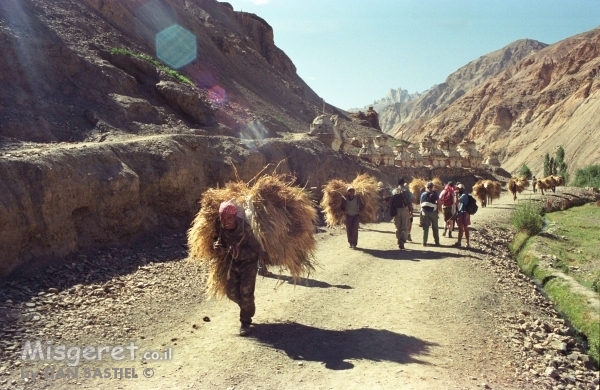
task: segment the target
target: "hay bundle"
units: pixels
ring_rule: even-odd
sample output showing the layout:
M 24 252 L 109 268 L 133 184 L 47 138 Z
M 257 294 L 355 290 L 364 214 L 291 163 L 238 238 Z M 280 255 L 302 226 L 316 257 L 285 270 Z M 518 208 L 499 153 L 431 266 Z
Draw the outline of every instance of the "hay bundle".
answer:
M 370 223 L 376 221 L 377 213 L 379 206 L 379 198 L 377 192 L 377 181 L 372 177 L 366 174 L 361 174 L 354 179 L 351 184 L 339 179 L 335 179 L 328 182 L 323 191 L 323 197 L 321 203 L 325 217 L 326 224 L 331 227 L 345 224 L 345 213 L 341 208 L 342 202 L 347 192 L 347 186 L 352 185 L 355 189 L 355 193 L 360 197 L 364 207 L 359 216 L 360 223 Z
M 547 190 L 552 187 L 550 187 L 550 183 L 547 181 L 545 179 L 538 179 L 536 183 L 536 187 L 539 191 L 540 189 L 541 194 L 544 195 L 544 190 Z
M 423 179 L 419 178 L 413 178 L 409 185 L 409 189 L 413 196 L 413 202 L 416 206 L 420 204 L 420 196 L 426 189 L 426 185 L 427 181 Z
M 482 180 L 480 180 L 474 184 L 472 188 L 472 193 L 475 198 L 481 202 L 482 206 L 482 207 L 486 207 L 487 200 L 487 196 L 486 181 Z
M 517 191 L 519 193 L 520 193 L 525 189 L 529 187 L 529 182 L 525 176 L 521 176 L 520 178 L 516 179 Z
M 335 179 L 330 181 L 329 181 L 323 190 L 323 197 L 320 204 L 323 209 L 326 224 L 330 227 L 344 224 L 345 218 L 345 213 L 341 208 L 341 204 L 347 191 L 347 188 L 349 184 L 339 179 Z
M 517 183 L 515 178 L 511 178 L 508 182 L 507 184 L 507 188 L 509 192 L 513 195 L 513 200 L 516 201 L 517 197 Z
M 562 176 L 554 176 L 556 182 L 556 186 L 563 186 L 564 184 L 564 177 Z
M 224 253 L 213 248 L 213 238 L 216 233 L 219 206 L 222 201 L 234 199 L 238 203 L 248 207 L 253 206 L 254 211 L 251 225 L 254 235 L 265 251 L 269 255 L 269 259 L 263 259 L 267 265 L 279 267 L 280 272 L 285 269 L 289 271 L 295 281 L 314 270 L 315 263 L 313 256 L 316 249 L 316 241 L 314 237 L 314 224 L 317 218 L 316 211 L 308 193 L 302 189 L 292 186 L 293 181 L 285 181 L 285 176 L 272 174 L 260 177 L 252 187 L 240 181 L 227 183 L 225 187 L 220 189 L 210 189 L 203 194 L 201 202 L 202 207 L 188 232 L 188 245 L 191 258 L 205 267 L 208 274 L 206 286 L 208 295 L 217 296 L 224 296 L 230 259 Z
M 501 183 L 497 181 L 489 180 L 485 180 L 483 185 L 486 188 L 487 204 L 492 204 L 492 200 L 499 199 L 501 194 Z
M 520 178 L 511 178 L 507 184 L 507 188 L 511 193 L 513 196 L 513 200 L 517 200 L 517 193 L 520 193 L 529 186 L 529 182 L 525 176 L 521 176 Z

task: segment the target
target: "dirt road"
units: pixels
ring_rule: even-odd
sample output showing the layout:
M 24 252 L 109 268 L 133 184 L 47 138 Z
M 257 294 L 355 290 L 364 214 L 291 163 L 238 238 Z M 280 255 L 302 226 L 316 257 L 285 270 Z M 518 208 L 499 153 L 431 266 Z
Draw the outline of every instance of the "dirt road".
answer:
M 105 326 L 79 328 L 79 341 L 93 344 L 133 341 L 143 350 L 172 350 L 172 359 L 140 362 L 103 361 L 90 367 L 135 367 L 139 378 L 114 380 L 91 378 L 15 381 L 13 387 L 42 388 L 108 388 L 133 389 L 142 388 L 179 389 L 183 388 L 238 389 L 344 389 L 545 388 L 535 379 L 516 378 L 524 353 L 509 342 L 506 320 L 517 313 L 540 312 L 539 308 L 500 282 L 497 272 L 485 255 L 497 242 L 491 239 L 469 250 L 450 247 L 456 240 L 441 237 L 442 247 L 422 247 L 421 240 L 422 231 L 416 222 L 412 233 L 413 241 L 404 252 L 397 249 L 392 222 L 361 226 L 357 250 L 348 249 L 344 230 L 319 234 L 318 260 L 323 266 L 301 284 L 294 286 L 286 276 L 258 278 L 256 294 L 257 312 L 250 337 L 238 337 L 238 307 L 227 300 L 202 302 L 192 295 L 198 294 L 198 285 L 173 285 L 163 293 L 140 298 L 124 318 L 118 317 L 123 302 L 103 312 L 117 320 Z M 486 230 L 481 223 L 493 224 L 498 215 L 507 214 L 513 203 L 505 196 L 500 202 L 479 211 L 473 218 L 474 234 Z M 114 336 L 106 342 L 108 327 L 121 328 L 126 323 L 126 336 Z M 514 276 L 526 292 L 532 290 L 532 284 L 511 270 L 504 278 Z M 163 280 L 169 271 L 166 267 L 177 267 L 185 262 L 179 259 L 162 268 Z M 150 265 L 141 270 L 153 272 Z

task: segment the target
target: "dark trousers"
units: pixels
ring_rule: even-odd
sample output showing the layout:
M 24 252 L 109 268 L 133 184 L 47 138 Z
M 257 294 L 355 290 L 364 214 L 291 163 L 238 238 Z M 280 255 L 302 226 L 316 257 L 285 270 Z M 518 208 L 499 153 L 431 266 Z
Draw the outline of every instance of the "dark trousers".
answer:
M 431 225 L 433 233 L 434 240 L 436 244 L 439 244 L 439 239 L 438 220 L 439 216 L 437 211 L 428 211 L 422 210 L 423 228 L 423 243 L 427 243 L 428 237 L 428 233 L 430 225 Z
M 355 246 L 357 245 L 358 236 L 359 222 L 359 214 L 352 216 L 346 215 L 346 227 L 348 242 L 350 245 Z
M 226 292 L 228 298 L 240 306 L 240 321 L 244 324 L 250 324 L 255 313 L 255 299 L 254 295 L 258 264 L 258 258 L 255 258 L 237 262 L 233 261 L 229 274 Z

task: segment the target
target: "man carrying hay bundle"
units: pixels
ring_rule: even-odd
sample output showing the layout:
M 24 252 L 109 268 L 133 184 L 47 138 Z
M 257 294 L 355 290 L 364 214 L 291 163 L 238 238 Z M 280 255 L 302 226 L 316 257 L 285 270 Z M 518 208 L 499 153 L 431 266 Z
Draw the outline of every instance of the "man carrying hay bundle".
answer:
M 379 198 L 377 192 L 377 183 L 374 178 L 366 174 L 359 174 L 350 184 L 340 179 L 334 179 L 328 182 L 323 191 L 323 197 L 321 201 L 321 205 L 325 214 L 325 221 L 329 227 L 345 225 L 347 232 L 348 241 L 350 248 L 356 249 L 358 236 L 358 227 L 359 223 L 363 224 L 375 222 L 377 217 L 377 210 L 379 206 Z
M 295 178 L 273 173 L 253 178 L 254 185 L 240 181 L 226 183 L 225 187 L 209 189 L 202 195 L 201 207 L 188 232 L 189 257 L 203 267 L 208 277 L 205 284 L 207 296 L 226 297 L 237 303 L 240 309 L 240 335 L 247 335 L 255 313 L 254 288 L 259 261 L 273 269 L 277 267 L 280 272 L 288 271 L 295 283 L 315 270 L 314 254 L 317 247 L 315 235 L 316 210 L 308 192 L 293 185 Z
M 405 244 L 408 238 L 408 232 L 410 224 L 410 219 L 413 211 L 412 200 L 412 195 L 410 191 L 404 187 L 405 181 L 403 177 L 398 180 L 398 187 L 394 190 L 392 198 L 390 201 L 390 215 L 394 218 L 394 222 L 396 229 L 396 236 L 398 245 L 401 250 L 405 249 Z
M 245 336 L 249 334 L 250 328 L 255 311 L 254 293 L 258 266 L 259 257 L 264 258 L 268 257 L 252 233 L 250 225 L 237 215 L 238 209 L 232 202 L 221 202 L 219 209 L 219 219 L 217 223 L 213 246 L 215 250 L 220 251 L 225 257 L 229 257 L 230 266 L 227 277 L 226 296 L 240 307 L 240 335 Z
M 358 233 L 359 225 L 359 214 L 363 211 L 364 207 L 361 197 L 355 194 L 355 188 L 351 185 L 347 187 L 347 194 L 344 198 L 341 204 L 341 208 L 346 214 L 345 226 L 346 224 L 347 237 L 350 248 L 355 249 L 357 248 Z

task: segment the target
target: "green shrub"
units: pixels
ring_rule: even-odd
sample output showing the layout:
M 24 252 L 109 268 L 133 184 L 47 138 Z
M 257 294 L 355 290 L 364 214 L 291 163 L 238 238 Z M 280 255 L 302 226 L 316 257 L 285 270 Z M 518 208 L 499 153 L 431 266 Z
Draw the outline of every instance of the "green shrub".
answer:
M 576 170 L 575 177 L 572 183 L 572 185 L 580 187 L 591 187 L 600 188 L 600 165 L 589 165 L 589 166 Z
M 520 169 L 519 171 L 519 175 L 521 176 L 525 176 L 528 180 L 531 179 L 532 179 L 532 173 L 529 167 L 525 164 L 523 164 Z
M 510 220 L 512 224 L 518 231 L 527 233 L 529 236 L 533 236 L 541 232 L 544 223 L 542 215 L 542 206 L 532 201 L 525 201 L 527 202 L 520 203 L 512 212 Z
M 156 59 L 148 55 L 144 54 L 135 53 L 127 49 L 123 48 L 114 48 L 111 50 L 111 54 L 127 55 L 136 58 L 142 59 L 151 63 L 160 69 L 164 71 L 179 81 L 186 84 L 194 84 L 190 79 Z

